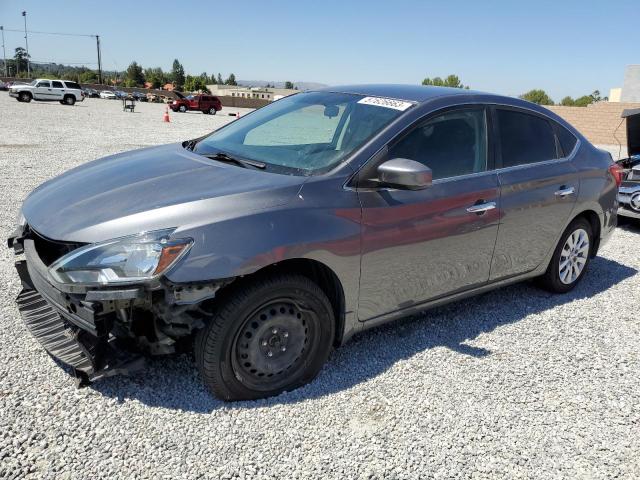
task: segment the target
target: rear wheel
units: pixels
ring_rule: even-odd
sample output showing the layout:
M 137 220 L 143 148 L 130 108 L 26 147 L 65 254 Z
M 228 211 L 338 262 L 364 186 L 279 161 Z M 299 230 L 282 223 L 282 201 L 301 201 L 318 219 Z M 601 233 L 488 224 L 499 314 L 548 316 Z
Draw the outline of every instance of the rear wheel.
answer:
M 66 95 L 63 100 L 64 104 L 71 106 L 73 106 L 76 102 L 76 100 L 74 96 L 72 95 Z
M 32 100 L 32 96 L 31 93 L 27 92 L 21 92 L 18 97 L 18 99 L 19 101 L 28 103 Z
M 583 277 L 587 269 L 593 244 L 593 236 L 591 224 L 585 218 L 577 218 L 567 228 L 560 239 L 546 272 L 539 280 L 540 285 L 547 290 L 558 293 L 564 293 L 572 290 Z
M 216 113 L 216 109 L 213 107 L 212 106 L 209 110 L 209 114 L 211 115 L 215 115 Z
M 311 381 L 318 373 L 325 362 L 331 349 L 335 325 L 332 306 L 323 291 L 313 282 L 306 277 L 295 275 L 286 275 L 256 281 L 231 295 L 216 311 L 210 323 L 198 333 L 195 343 L 196 362 L 207 386 L 217 397 L 226 400 L 244 400 L 268 397 L 285 391 L 294 389 Z

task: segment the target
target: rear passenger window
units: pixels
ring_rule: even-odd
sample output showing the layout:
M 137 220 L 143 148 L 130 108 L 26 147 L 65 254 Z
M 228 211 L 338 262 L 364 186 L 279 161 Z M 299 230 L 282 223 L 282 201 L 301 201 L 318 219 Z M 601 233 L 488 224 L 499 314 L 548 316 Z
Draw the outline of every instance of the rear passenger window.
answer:
M 576 143 L 577 143 L 577 139 L 569 130 L 557 123 L 555 125 L 556 132 L 561 148 L 563 152 L 563 156 L 566 157 L 570 155 L 574 148 Z
M 503 167 L 508 167 L 557 159 L 557 152 L 554 133 L 549 121 L 540 117 L 518 111 L 498 109 L 496 111 L 499 130 L 499 141 L 501 149 Z
M 58 81 L 53 81 L 52 84 L 52 88 L 64 88 L 62 82 Z

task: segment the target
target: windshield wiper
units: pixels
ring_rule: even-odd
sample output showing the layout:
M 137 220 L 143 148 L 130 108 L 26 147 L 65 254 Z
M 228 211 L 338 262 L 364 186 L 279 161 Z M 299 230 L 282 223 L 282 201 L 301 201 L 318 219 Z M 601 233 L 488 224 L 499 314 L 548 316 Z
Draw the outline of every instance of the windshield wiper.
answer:
M 234 163 L 241 166 L 246 168 L 251 167 L 261 169 L 267 168 L 265 163 L 253 160 L 236 158 L 229 155 L 223 152 L 218 152 L 214 154 L 200 154 L 207 158 L 223 162 Z
M 193 151 L 194 148 L 197 143 L 198 143 L 198 139 L 194 139 L 187 141 L 184 146 L 185 149 L 188 150 Z

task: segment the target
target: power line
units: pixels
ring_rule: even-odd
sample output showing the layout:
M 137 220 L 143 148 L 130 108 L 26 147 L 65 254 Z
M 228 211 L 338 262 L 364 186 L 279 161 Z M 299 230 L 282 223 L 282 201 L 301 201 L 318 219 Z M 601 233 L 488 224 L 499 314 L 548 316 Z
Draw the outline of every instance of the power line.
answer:
M 94 38 L 98 35 L 92 34 L 82 34 L 72 33 L 54 32 L 34 31 L 28 30 L 27 33 L 32 34 L 58 35 L 63 36 L 68 36 L 89 37 Z M 5 28 L 4 30 L 10 32 L 24 33 L 24 30 L 13 29 L 9 29 Z

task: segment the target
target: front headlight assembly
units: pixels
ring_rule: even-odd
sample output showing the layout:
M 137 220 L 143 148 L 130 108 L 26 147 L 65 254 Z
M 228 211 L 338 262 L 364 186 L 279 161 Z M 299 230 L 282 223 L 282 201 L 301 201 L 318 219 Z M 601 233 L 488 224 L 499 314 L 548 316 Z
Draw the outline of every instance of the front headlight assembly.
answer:
M 86 246 L 77 249 L 62 257 L 50 266 L 49 272 L 53 280 L 59 283 L 90 285 L 104 285 L 138 283 L 154 279 L 170 269 L 189 249 L 192 243 L 191 238 L 169 239 L 173 229 L 169 229 L 121 238 Z

